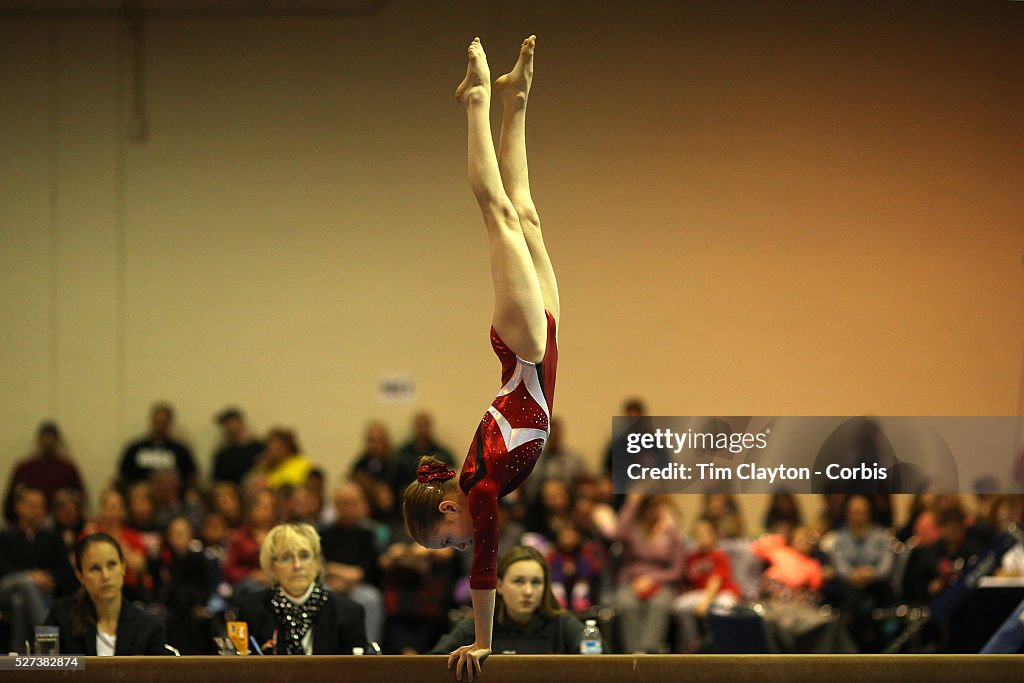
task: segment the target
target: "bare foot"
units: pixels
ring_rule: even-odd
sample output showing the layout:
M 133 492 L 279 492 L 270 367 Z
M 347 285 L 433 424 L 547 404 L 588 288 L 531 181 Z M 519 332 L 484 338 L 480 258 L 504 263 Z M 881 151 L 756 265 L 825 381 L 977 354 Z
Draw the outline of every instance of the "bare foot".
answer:
M 511 72 L 500 77 L 496 80 L 494 85 L 495 89 L 502 98 L 506 105 L 514 103 L 525 104 L 529 94 L 533 75 L 533 62 L 536 39 L 536 35 L 531 35 L 523 41 L 518 60 Z
M 467 105 L 472 102 L 488 100 L 490 95 L 490 73 L 485 54 L 480 39 L 476 36 L 468 47 L 468 62 L 466 76 L 456 89 L 455 97 L 460 103 Z

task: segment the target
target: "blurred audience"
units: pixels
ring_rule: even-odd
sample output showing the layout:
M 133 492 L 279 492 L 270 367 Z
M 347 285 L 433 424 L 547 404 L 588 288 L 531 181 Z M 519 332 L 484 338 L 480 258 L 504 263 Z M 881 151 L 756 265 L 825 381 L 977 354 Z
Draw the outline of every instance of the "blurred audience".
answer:
M 134 482 L 149 479 L 154 471 L 168 469 L 175 470 L 178 474 L 183 486 L 192 487 L 196 485 L 197 467 L 191 450 L 186 444 L 173 438 L 174 408 L 167 402 L 158 402 L 151 407 L 149 431 L 146 435 L 132 442 L 125 448 L 120 461 L 119 472 L 122 485 L 129 485 Z
M 240 409 L 232 407 L 223 410 L 214 418 L 221 431 L 221 442 L 212 458 L 213 465 L 211 478 L 213 482 L 231 482 L 240 487 L 246 474 L 250 471 L 265 448 L 264 444 L 253 436 Z
M 14 501 L 14 491 L 18 485 L 23 484 L 42 491 L 45 497 L 46 509 L 52 509 L 55 493 L 62 489 L 76 490 L 84 499 L 85 492 L 82 479 L 76 466 L 67 453 L 59 428 L 55 422 L 42 422 L 38 429 L 35 450 L 24 459 L 15 463 L 9 476 L 3 505 L 4 519 L 8 522 L 15 522 Z
M 621 613 L 619 635 L 626 653 L 657 653 L 668 651 L 668 632 L 672 604 L 685 571 L 685 552 L 675 518 L 675 512 L 668 496 L 632 494 L 627 496 L 621 509 L 615 538 L 623 545 L 614 600 Z

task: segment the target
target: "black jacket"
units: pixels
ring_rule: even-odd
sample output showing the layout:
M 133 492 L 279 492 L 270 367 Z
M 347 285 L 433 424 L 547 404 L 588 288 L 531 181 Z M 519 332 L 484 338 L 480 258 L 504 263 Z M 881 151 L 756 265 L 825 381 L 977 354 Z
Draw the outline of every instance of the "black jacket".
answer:
M 57 598 L 72 594 L 78 585 L 69 562 L 65 546 L 60 536 L 48 529 L 40 529 L 30 537 L 22 528 L 15 526 L 0 532 L 0 578 L 10 574 L 33 569 L 38 569 L 48 571 L 55 581 Z
M 584 626 L 572 613 L 563 612 L 553 617 L 545 617 L 539 611 L 534 613 L 530 623 L 524 626 L 517 625 L 509 620 L 499 621 L 496 614 L 493 625 L 492 652 L 496 654 L 508 653 L 531 654 L 580 654 L 580 642 Z M 459 621 L 452 631 L 442 637 L 430 654 L 448 654 L 459 647 L 473 643 L 475 639 L 475 626 L 474 619 L 470 617 Z M 606 645 L 602 651 L 608 652 Z
M 354 647 L 367 647 L 365 628 L 365 610 L 361 605 L 344 596 L 326 590 L 329 599 L 313 623 L 313 655 L 351 655 Z M 248 597 L 239 604 L 238 619 L 247 622 L 249 632 L 261 647 L 274 638 L 274 631 L 278 631 L 278 642 L 283 646 L 283 635 L 285 628 L 279 621 L 270 603 L 276 589 L 266 589 Z M 276 654 L 272 650 L 264 654 Z M 278 653 L 285 654 L 282 648 Z
M 166 630 L 163 621 L 157 617 L 142 611 L 126 599 L 122 597 L 122 606 L 118 621 L 115 655 L 119 656 L 134 655 L 167 655 L 172 654 L 165 648 L 166 638 Z M 96 626 L 88 627 L 84 635 L 80 637 L 72 635 L 72 624 L 71 611 L 76 598 L 72 597 L 58 602 L 52 608 L 44 621 L 44 625 L 54 625 L 60 627 L 60 651 L 62 655 L 70 654 L 96 656 Z

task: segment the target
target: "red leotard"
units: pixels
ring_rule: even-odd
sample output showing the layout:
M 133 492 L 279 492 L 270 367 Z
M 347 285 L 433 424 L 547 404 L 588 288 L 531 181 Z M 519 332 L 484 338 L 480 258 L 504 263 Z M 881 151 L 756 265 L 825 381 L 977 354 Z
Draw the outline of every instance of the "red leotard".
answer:
M 491 344 L 502 365 L 502 388 L 481 421 L 463 465 L 460 477 L 460 487 L 467 496 L 467 503 L 473 522 L 473 559 L 470 576 L 470 587 L 474 589 L 494 589 L 496 585 L 496 566 L 499 534 L 498 519 L 498 499 L 516 489 L 528 477 L 541 453 L 549 432 L 557 365 L 556 325 L 552 314 L 546 311 L 547 335 L 545 355 L 540 363 L 534 364 L 517 357 L 491 328 Z

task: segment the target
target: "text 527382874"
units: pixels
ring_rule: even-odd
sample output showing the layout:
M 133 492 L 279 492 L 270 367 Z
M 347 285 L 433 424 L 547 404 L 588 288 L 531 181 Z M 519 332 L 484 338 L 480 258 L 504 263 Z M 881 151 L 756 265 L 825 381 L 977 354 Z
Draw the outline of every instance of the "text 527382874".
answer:
M 37 670 L 83 670 L 85 666 L 85 658 L 80 656 L 49 656 L 28 655 L 24 656 L 16 656 L 0 657 L 0 671 Z

